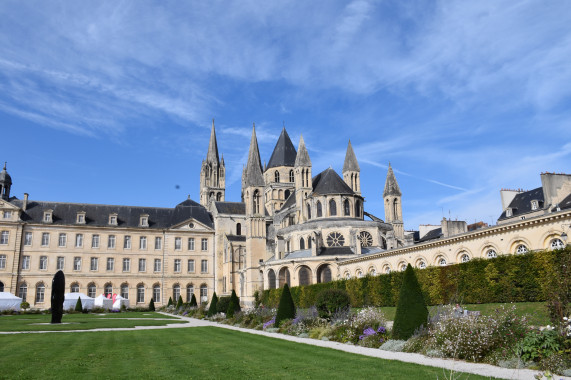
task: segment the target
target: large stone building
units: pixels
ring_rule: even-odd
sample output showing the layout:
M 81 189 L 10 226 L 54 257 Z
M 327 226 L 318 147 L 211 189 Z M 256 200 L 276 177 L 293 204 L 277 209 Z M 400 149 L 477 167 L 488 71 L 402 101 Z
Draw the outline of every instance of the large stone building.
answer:
M 541 175 L 542 187 L 527 192 L 502 190 L 502 213 L 496 226 L 487 227 L 482 224 L 467 226 L 465 222 L 443 219 L 438 226 L 424 225 L 417 231 L 405 231 L 402 214 L 402 193 L 390 164 L 383 193 L 384 220 L 367 212 L 361 189 L 361 174 L 357 158 L 349 141 L 341 176 L 331 168 L 315 173 L 302 137 L 296 150 L 284 127 L 267 165 L 262 165 L 254 127 L 242 179 L 241 202 L 225 201 L 225 164 L 218 151 L 215 129 L 213 124 L 208 149 L 200 173 L 200 204 L 188 199 L 172 208 L 137 207 L 31 201 L 26 193 L 21 201 L 10 194 L 12 181 L 5 168 L 0 174 L 0 287 L 25 298 L 36 308 L 50 307 L 48 301 L 52 276 L 58 268 L 64 270 L 69 291 L 91 295 L 116 293 L 130 299 L 132 305 L 146 305 L 152 297 L 158 304 L 165 304 L 169 297 L 189 300 L 193 293 L 206 303 L 214 290 L 219 295 L 228 295 L 235 288 L 245 306 L 252 305 L 255 291 L 279 287 L 286 283 L 292 286 L 311 284 L 355 276 L 373 275 L 404 269 L 408 263 L 420 268 L 432 265 L 448 265 L 478 257 L 492 258 L 502 254 L 521 254 L 532 250 L 557 248 L 565 245 L 565 233 L 571 225 L 571 175 L 547 173 Z

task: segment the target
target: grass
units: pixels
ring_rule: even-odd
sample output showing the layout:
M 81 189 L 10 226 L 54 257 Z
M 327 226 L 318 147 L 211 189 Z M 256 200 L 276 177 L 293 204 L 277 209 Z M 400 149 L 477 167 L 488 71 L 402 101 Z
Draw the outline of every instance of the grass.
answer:
M 162 326 L 173 323 L 184 323 L 177 318 L 152 312 L 145 313 L 133 312 L 126 312 L 124 313 L 108 313 L 103 315 L 97 314 L 64 314 L 62 320 L 62 324 L 49 324 L 52 318 L 50 314 L 38 314 L 0 315 L 0 331 L 4 332 L 13 331 L 51 331 L 74 330 L 85 330 L 101 328 L 132 328 L 136 326 Z M 156 320 L 155 318 L 168 319 L 166 320 Z
M 368 357 L 339 351 L 213 327 L 197 327 L 193 328 L 115 332 L 7 335 L 2 337 L 0 352 L 2 363 L 0 379 L 33 378 L 113 378 L 162 379 L 177 378 L 200 379 L 254 378 L 259 379 L 273 378 L 286 379 L 333 379 L 366 378 L 401 379 L 405 378 L 426 379 L 442 378 L 450 375 L 449 371 L 438 368 Z M 470 375 L 469 379 L 484 379 L 476 375 Z M 465 373 L 461 378 L 468 378 Z
M 545 302 L 521 302 L 519 303 L 500 303 L 478 304 L 461 305 L 466 309 L 472 311 L 480 311 L 482 315 L 492 315 L 495 309 L 496 309 L 501 305 L 508 307 L 515 304 L 516 312 L 519 316 L 527 315 L 532 325 L 541 326 L 545 326 L 551 323 L 547 310 Z M 394 320 L 396 312 L 396 307 L 382 307 L 381 309 L 386 316 L 388 320 Z M 439 306 L 429 306 L 429 312 L 433 312 Z

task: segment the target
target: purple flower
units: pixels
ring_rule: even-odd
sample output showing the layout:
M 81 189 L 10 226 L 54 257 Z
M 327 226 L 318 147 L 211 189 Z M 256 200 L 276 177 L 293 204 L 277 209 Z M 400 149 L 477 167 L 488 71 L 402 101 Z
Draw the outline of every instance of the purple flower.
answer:
M 385 327 L 381 326 L 377 329 L 377 333 L 383 334 L 387 332 L 386 331 Z
M 263 328 L 264 330 L 270 326 L 274 325 L 275 321 L 275 317 L 272 318 L 272 319 L 267 322 L 263 324 Z
M 365 339 L 365 338 L 369 336 L 376 335 L 376 331 L 370 327 L 368 327 L 363 331 L 363 335 L 361 335 L 359 336 L 359 340 Z

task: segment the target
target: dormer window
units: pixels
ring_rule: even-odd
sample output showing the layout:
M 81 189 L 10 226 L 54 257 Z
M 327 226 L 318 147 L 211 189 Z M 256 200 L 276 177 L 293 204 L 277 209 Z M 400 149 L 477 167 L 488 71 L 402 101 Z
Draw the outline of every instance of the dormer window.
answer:
M 147 227 L 149 226 L 148 221 L 148 215 L 146 214 L 144 214 L 140 216 L 140 227 Z
M 53 210 L 45 210 L 43 216 L 43 222 L 46 223 L 52 223 L 52 216 Z
M 538 208 L 538 201 L 536 200 L 532 200 L 531 203 L 531 209 L 533 210 L 537 210 Z
M 76 223 L 79 224 L 85 224 L 86 222 L 85 212 L 78 212 L 76 218 Z
M 507 209 L 506 210 L 506 217 L 511 217 L 512 215 L 512 210 L 513 209 L 509 208 Z
M 117 214 L 115 213 L 109 215 L 109 225 L 117 225 Z

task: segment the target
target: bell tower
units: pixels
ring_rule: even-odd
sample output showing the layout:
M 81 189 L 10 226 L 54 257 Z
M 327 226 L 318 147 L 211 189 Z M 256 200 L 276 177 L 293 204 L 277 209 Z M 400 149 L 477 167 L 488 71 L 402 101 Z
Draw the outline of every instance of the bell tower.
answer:
M 402 195 L 390 163 L 389 164 L 383 195 L 385 214 L 385 221 L 393 225 L 395 236 L 399 239 L 404 239 L 404 232 L 402 212 L 402 205 L 401 201 Z
M 342 171 L 344 181 L 357 195 L 361 195 L 360 186 L 360 168 L 351 144 L 351 141 L 349 140 L 344 163 Z
M 310 209 L 304 202 L 307 197 L 312 191 L 312 166 L 310 158 L 304 142 L 303 136 L 300 136 L 299 144 L 294 166 L 295 176 L 295 189 L 296 203 L 298 206 L 299 211 L 298 218 L 298 223 L 304 222 L 311 218 Z
M 225 169 L 224 158 L 219 159 L 216 136 L 214 122 L 213 118 L 207 157 L 202 162 L 200 178 L 200 204 L 210 209 L 212 201 L 225 201 Z

